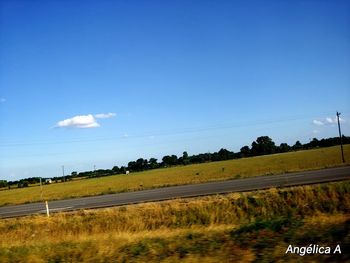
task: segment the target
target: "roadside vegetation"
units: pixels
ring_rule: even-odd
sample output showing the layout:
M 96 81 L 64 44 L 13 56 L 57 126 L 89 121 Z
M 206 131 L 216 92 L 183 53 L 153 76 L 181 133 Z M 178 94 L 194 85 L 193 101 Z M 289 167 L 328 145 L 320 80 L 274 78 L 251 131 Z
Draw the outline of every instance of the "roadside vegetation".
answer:
M 350 164 L 350 145 L 344 145 L 344 151 L 346 163 L 342 164 L 340 153 L 339 146 L 268 155 L 238 159 L 224 161 L 173 167 L 133 173 L 126 175 L 116 175 L 105 177 L 82 180 L 74 180 L 69 182 L 54 184 L 43 185 L 43 199 L 48 200 L 53 200 L 86 196 L 132 191 L 178 185 L 242 178 L 257 176 L 326 168 Z M 0 191 L 0 206 L 11 204 L 19 204 L 31 202 L 41 201 L 41 192 L 39 186 L 22 188 Z
M 50 218 L 40 215 L 10 219 L 0 220 L 0 262 L 221 262 L 298 262 L 303 259 L 307 262 L 344 262 L 349 260 L 350 242 L 350 181 L 340 182 L 298 187 L 239 193 L 125 206 L 113 208 L 53 214 Z M 284 254 L 289 244 L 297 246 L 308 246 L 312 244 L 334 247 L 339 243 L 343 254 L 329 255 L 306 255 L 302 257 L 296 254 Z

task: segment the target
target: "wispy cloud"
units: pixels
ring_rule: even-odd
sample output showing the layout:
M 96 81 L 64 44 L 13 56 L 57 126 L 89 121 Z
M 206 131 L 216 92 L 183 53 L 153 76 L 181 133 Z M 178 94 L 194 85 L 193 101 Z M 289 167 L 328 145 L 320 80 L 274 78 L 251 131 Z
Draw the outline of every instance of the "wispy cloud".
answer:
M 312 131 L 313 134 L 317 134 L 321 132 L 320 131 L 316 129 Z
M 334 121 L 332 118 L 328 117 L 327 116 L 326 121 L 328 124 L 332 124 L 336 122 L 335 118 Z
M 313 120 L 313 124 L 318 126 L 329 125 L 333 125 L 337 123 L 337 119 L 336 117 L 332 118 L 331 117 L 327 117 L 322 120 L 313 119 L 315 120 Z M 345 119 L 344 119 L 340 117 L 339 118 L 340 123 L 345 123 Z
M 337 123 L 337 119 L 336 117 L 332 118 L 331 117 L 327 117 L 326 120 L 327 123 L 330 124 L 335 124 Z M 340 123 L 344 123 L 346 121 L 341 117 L 339 117 L 339 121 Z
M 5 98 L 1 97 L 0 98 L 0 103 L 3 103 L 7 100 Z
M 89 114 L 87 115 L 81 115 L 70 118 L 57 122 L 56 126 L 54 127 L 63 128 L 69 128 L 67 127 L 76 128 L 93 128 L 100 127 L 100 124 L 96 122 L 96 120 L 93 115 Z
M 325 125 L 324 124 L 322 121 L 318 120 L 313 120 L 313 124 L 319 126 Z
M 116 116 L 116 113 L 101 113 L 99 114 L 95 114 L 94 117 L 97 118 L 103 119 L 107 118 L 111 118 Z

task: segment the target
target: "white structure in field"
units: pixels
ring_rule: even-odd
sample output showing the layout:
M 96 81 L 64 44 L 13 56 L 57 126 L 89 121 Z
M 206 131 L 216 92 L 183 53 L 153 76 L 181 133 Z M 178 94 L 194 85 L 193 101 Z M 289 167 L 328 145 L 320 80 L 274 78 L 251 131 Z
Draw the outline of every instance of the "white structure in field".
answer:
M 48 178 L 49 179 L 45 179 L 45 184 L 51 184 L 52 183 L 52 179 Z

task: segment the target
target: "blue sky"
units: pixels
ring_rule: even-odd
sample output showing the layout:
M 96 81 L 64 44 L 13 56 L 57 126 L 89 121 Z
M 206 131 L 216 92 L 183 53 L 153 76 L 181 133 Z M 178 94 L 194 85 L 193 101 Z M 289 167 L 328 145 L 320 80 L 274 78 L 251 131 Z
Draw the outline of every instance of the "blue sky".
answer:
M 337 136 L 337 128 L 334 123 L 335 111 L 341 111 L 343 119 L 342 126 L 344 135 L 350 135 L 350 1 L 11 1 L 1 0 L 0 8 L 0 179 L 12 180 L 32 176 L 52 177 L 61 175 L 61 165 L 65 165 L 66 172 L 92 170 L 94 165 L 98 168 L 111 168 L 115 165 L 126 165 L 128 161 L 140 158 L 161 157 L 167 154 L 181 155 L 185 149 L 189 154 L 217 151 L 222 147 L 238 152 L 241 146 L 248 145 L 259 136 L 268 135 L 278 144 L 284 141 L 293 145 L 297 139 L 305 143 L 314 137 L 320 138 Z

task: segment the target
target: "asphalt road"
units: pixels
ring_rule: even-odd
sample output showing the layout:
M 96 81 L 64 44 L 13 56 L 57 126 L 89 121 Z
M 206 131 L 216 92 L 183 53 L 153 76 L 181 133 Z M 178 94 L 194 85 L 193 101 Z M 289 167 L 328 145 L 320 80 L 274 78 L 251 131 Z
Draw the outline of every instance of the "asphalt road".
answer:
M 263 189 L 274 187 L 280 187 L 300 185 L 311 184 L 350 179 L 350 166 L 326 169 L 277 175 L 256 177 L 251 178 L 231 180 L 198 184 L 169 187 L 132 192 L 96 196 L 54 201 L 49 202 L 50 212 L 67 211 L 71 211 L 79 209 L 86 209 L 108 207 L 145 202 L 166 200 L 176 198 L 193 197 L 198 196 L 227 193 L 232 192 L 239 192 Z M 9 206 L 0 207 L 0 218 L 14 217 L 42 213 L 46 213 L 45 203 L 41 202 L 21 205 Z

